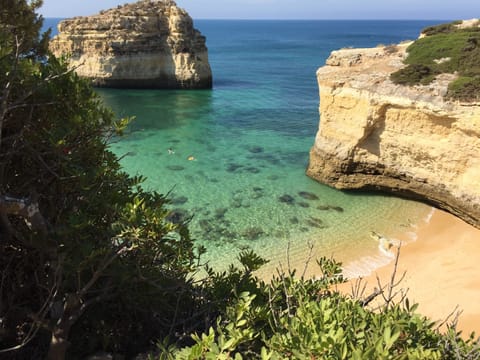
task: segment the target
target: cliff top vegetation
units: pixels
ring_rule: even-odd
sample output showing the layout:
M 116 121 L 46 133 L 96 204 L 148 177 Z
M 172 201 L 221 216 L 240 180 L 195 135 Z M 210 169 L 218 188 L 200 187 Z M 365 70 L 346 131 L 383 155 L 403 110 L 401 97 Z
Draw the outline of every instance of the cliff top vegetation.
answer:
M 392 81 L 396 83 L 410 86 L 420 84 L 425 85 L 431 83 L 437 75 L 445 73 L 458 74 L 458 78 L 450 83 L 446 97 L 447 99 L 465 101 L 478 101 L 480 97 L 480 29 L 478 21 L 470 23 L 468 27 L 458 20 L 451 23 L 428 27 L 422 31 L 422 36 L 407 48 L 408 56 L 405 61 L 407 66 L 398 71 L 391 74 Z

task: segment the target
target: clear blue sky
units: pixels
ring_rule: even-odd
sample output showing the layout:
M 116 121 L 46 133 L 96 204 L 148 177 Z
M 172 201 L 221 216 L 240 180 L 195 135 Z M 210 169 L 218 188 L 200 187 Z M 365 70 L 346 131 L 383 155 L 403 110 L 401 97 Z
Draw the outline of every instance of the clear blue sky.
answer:
M 187 10 L 194 19 L 443 19 L 468 19 L 480 16 L 480 0 L 177 0 L 177 5 Z M 78 0 L 74 1 L 56 0 L 44 0 L 44 4 L 40 12 L 46 17 L 70 17 L 78 15 L 91 15 L 102 9 L 107 9 L 130 1 L 106 0 Z

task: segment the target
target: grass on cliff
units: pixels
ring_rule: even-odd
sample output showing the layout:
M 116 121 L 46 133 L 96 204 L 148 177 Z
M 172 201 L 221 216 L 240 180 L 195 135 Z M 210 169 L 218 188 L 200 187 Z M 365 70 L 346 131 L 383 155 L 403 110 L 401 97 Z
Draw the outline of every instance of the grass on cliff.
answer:
M 404 85 L 429 84 L 438 75 L 444 73 L 457 73 L 460 77 L 450 84 L 446 97 L 452 99 L 466 101 L 473 101 L 480 100 L 480 28 L 476 27 L 461 29 L 454 26 L 457 22 L 426 28 L 423 32 L 426 36 L 417 40 L 407 48 L 408 56 L 405 61 L 406 67 L 392 74 L 391 78 L 393 82 Z
M 455 25 L 458 25 L 462 23 L 461 19 L 450 23 L 441 24 L 427 27 L 422 30 L 422 34 L 424 34 L 427 36 L 429 36 L 441 33 L 449 33 L 455 30 Z

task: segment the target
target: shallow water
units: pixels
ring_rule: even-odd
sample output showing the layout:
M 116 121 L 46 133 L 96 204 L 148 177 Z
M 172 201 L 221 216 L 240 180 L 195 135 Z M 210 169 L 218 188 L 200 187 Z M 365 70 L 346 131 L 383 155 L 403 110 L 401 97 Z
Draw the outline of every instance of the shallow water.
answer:
M 374 267 L 390 261 L 389 254 L 382 253 L 370 235 L 371 230 L 391 238 L 415 230 L 414 225 L 428 215 L 430 207 L 415 202 L 378 194 L 340 192 L 320 184 L 305 176 L 309 150 L 313 143 L 318 124 L 318 90 L 314 71 L 323 64 L 330 51 L 342 47 L 374 46 L 379 43 L 389 44 L 417 36 L 420 30 L 432 22 L 406 21 L 205 21 L 196 21 L 196 26 L 206 35 L 214 78 L 214 90 L 194 91 L 122 90 L 98 90 L 106 103 L 114 109 L 118 116 L 135 115 L 136 119 L 125 136 L 111 144 L 112 151 L 124 158 L 120 161 L 128 172 L 147 176 L 146 187 L 165 193 L 171 191 L 173 202 L 171 207 L 177 217 L 192 217 L 190 229 L 197 242 L 207 248 L 206 259 L 219 270 L 233 261 L 241 249 L 249 248 L 273 261 L 263 269 L 269 274 L 280 264 L 300 264 L 308 257 L 311 246 L 314 257 L 333 256 L 346 264 L 346 275 L 369 273 Z

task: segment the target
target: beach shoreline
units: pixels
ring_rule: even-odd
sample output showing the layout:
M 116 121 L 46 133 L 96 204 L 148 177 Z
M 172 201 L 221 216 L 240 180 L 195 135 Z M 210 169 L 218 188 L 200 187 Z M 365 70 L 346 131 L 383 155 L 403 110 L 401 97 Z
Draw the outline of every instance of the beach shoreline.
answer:
M 441 323 L 457 308 L 463 312 L 459 315 L 457 330 L 461 330 L 465 338 L 473 331 L 480 336 L 480 277 L 476 277 L 480 272 L 480 230 L 441 210 L 435 209 L 428 220 L 419 224 L 416 233 L 417 237 L 416 241 L 409 242 L 401 246 L 397 270 L 397 280 L 405 271 L 405 276 L 398 288 L 408 289 L 408 297 L 411 303 L 419 303 L 417 312 Z M 388 265 L 380 267 L 367 276 L 361 277 L 366 286 L 365 295 L 371 294 L 378 285 L 377 276 L 382 285 L 388 284 L 396 262 L 392 261 Z M 339 291 L 349 294 L 356 279 L 352 279 L 338 287 Z M 395 251 L 394 247 L 389 251 Z

